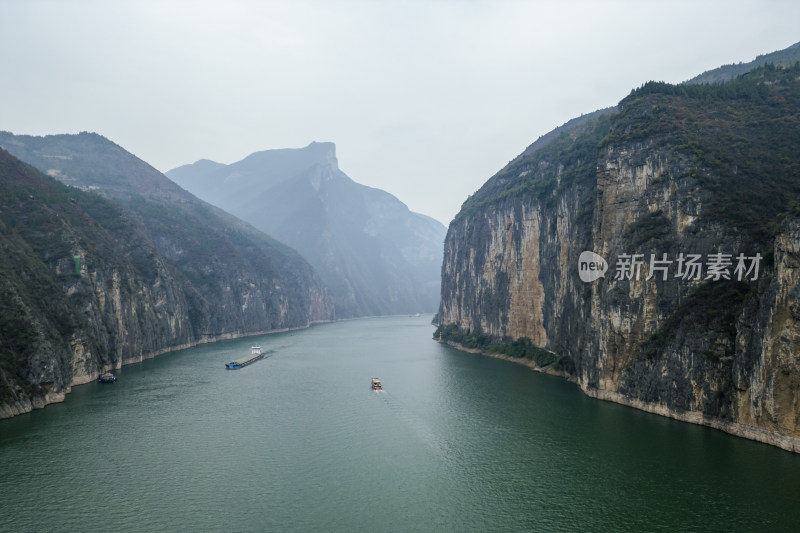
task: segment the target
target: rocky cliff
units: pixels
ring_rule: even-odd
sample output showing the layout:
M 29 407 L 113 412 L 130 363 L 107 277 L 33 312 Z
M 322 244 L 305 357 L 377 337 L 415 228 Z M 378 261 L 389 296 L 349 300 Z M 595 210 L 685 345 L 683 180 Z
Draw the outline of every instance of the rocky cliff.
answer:
M 337 318 L 371 315 L 401 314 L 436 310 L 439 303 L 442 244 L 446 230 L 438 221 L 410 211 L 407 206 L 387 192 L 356 183 L 339 169 L 334 143 L 313 143 L 303 148 L 270 150 L 255 153 L 228 166 L 204 160 L 169 171 L 167 175 L 189 191 L 241 218 L 299 251 L 314 267 L 324 281 L 333 300 Z
M 800 153 L 795 149 L 800 139 L 800 69 L 767 66 L 723 84 L 687 86 L 650 83 L 631 93 L 617 107 L 574 120 L 531 146 L 468 199 L 450 226 L 445 244 L 438 337 L 465 346 L 530 358 L 547 371 L 573 379 L 587 394 L 679 419 L 707 425 L 800 452 L 800 255 Z
M 211 340 L 303 326 L 332 318 L 332 308 L 325 290 L 311 267 L 294 251 L 180 189 L 155 170 L 100 136 L 90 134 L 36 138 L 1 134 L 0 144 L 16 151 L 46 173 L 83 188 L 67 187 L 4 152 L 0 152 L 0 238 L 3 252 L 0 261 L 2 291 L 0 315 L 0 418 L 15 415 L 63 398 L 71 386 L 95 379 L 104 367 L 113 368 L 164 352 Z

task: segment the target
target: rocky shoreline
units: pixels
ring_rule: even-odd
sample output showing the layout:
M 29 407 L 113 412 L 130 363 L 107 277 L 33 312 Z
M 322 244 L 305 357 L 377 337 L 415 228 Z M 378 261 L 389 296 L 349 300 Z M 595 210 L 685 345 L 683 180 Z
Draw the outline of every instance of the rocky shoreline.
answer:
M 722 431 L 735 436 L 774 446 L 793 453 L 800 453 L 800 439 L 789 435 L 782 434 L 762 428 L 739 423 L 706 417 L 700 412 L 679 412 L 661 404 L 654 404 L 627 397 L 617 392 L 596 389 L 587 387 L 569 374 L 552 369 L 550 365 L 543 367 L 539 366 L 532 360 L 512 357 L 504 354 L 490 353 L 486 351 L 474 348 L 467 348 L 458 343 L 447 341 L 440 341 L 460 351 L 491 357 L 526 366 L 537 372 L 560 377 L 578 386 L 584 394 L 595 399 L 611 402 L 680 421 L 708 427 Z
M 77 386 L 96 381 L 102 371 L 97 371 L 96 373 L 83 375 L 73 379 L 65 391 L 55 392 L 48 392 L 43 395 L 39 395 L 20 401 L 0 405 L 0 420 L 11 418 L 20 415 L 29 413 L 36 409 L 41 409 L 50 404 L 63 402 L 71 391 L 73 386 Z M 226 340 L 293 331 L 309 328 L 314 324 L 332 322 L 330 321 L 313 321 L 306 325 L 290 328 L 283 328 L 272 330 L 266 330 L 243 334 L 232 333 L 201 339 L 196 341 L 154 351 L 135 359 L 130 359 L 124 362 L 120 361 L 113 369 L 118 369 L 125 365 L 142 362 L 143 360 L 150 359 L 163 354 L 190 348 L 201 345 Z

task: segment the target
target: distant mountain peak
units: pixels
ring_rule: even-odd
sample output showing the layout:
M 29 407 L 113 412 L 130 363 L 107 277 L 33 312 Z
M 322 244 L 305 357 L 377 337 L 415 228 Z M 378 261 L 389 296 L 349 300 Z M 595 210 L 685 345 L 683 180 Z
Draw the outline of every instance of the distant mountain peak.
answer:
M 203 158 L 196 161 L 194 164 L 198 165 L 217 166 L 223 166 L 223 164 L 212 160 Z
M 320 142 L 318 141 L 313 141 L 305 148 L 309 149 L 330 150 L 335 153 L 335 142 L 325 141 Z
M 336 147 L 334 142 L 322 142 L 312 141 L 308 146 L 303 149 L 307 151 L 314 156 L 316 156 L 332 167 L 332 170 L 338 170 L 338 160 L 336 156 Z
M 426 311 L 433 310 L 438 306 L 442 245 L 446 229 L 438 221 L 410 212 L 405 204 L 387 192 L 356 183 L 338 168 L 335 143 L 314 141 L 302 148 L 274 149 L 253 153 L 242 160 L 206 173 L 194 163 L 166 173 L 176 182 L 218 206 L 231 212 L 298 250 L 318 271 L 335 303 L 336 318 Z

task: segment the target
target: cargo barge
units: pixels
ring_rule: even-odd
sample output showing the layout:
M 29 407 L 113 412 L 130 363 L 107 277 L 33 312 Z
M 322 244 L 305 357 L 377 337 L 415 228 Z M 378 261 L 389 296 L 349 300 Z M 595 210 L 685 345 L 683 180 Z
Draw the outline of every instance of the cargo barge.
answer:
M 227 369 L 238 369 L 251 364 L 258 360 L 262 359 L 263 357 L 260 346 L 252 346 L 249 356 L 240 359 L 235 361 L 230 362 L 225 365 Z

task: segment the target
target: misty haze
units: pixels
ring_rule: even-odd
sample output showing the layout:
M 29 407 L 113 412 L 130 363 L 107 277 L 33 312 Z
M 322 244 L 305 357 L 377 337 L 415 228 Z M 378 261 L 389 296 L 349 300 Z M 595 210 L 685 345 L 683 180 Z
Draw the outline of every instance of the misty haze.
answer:
M 800 183 L 800 6 L 781 2 L 441 2 L 136 2 L 9 2 L 0 18 L 0 53 L 5 65 L 0 143 L 0 531 L 794 531 L 800 521 Z

